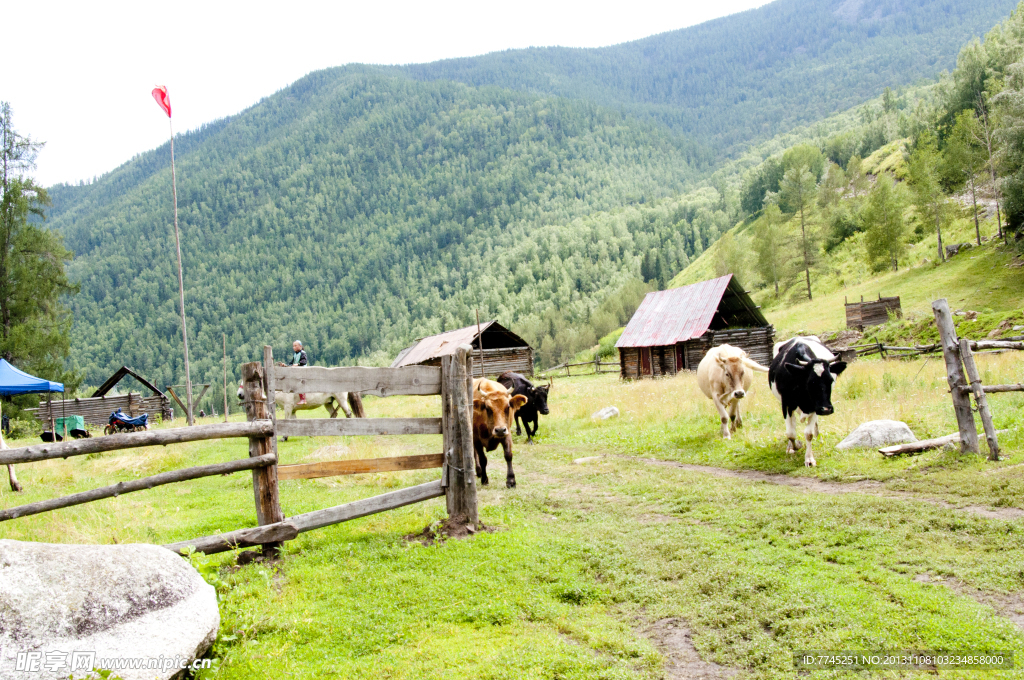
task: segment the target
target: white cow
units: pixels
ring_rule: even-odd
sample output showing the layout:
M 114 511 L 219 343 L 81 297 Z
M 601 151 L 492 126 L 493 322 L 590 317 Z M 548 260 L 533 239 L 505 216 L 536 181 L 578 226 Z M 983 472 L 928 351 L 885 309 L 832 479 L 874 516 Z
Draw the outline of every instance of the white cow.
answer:
M 750 388 L 754 371 L 767 373 L 769 369 L 752 360 L 744 350 L 726 344 L 711 348 L 698 365 L 697 376 L 698 384 L 703 393 L 713 402 L 721 417 L 721 436 L 725 439 L 731 439 L 731 433 L 743 426 L 740 403 Z

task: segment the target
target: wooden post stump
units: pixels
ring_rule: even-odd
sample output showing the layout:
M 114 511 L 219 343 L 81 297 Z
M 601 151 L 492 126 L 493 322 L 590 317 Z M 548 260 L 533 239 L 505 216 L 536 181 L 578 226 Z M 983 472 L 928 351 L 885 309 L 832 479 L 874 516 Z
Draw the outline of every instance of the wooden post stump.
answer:
M 947 377 L 959 430 L 961 447 L 962 452 L 980 453 L 979 443 L 969 397 L 962 391 L 967 385 L 962 368 L 959 341 L 946 299 L 933 301 L 932 306 L 940 338 L 940 342 L 947 371 Z
M 475 464 L 472 429 L 472 346 L 462 344 L 454 354 L 442 357 L 442 423 L 445 458 L 445 466 L 442 476 L 442 483 L 446 491 L 447 508 L 450 519 L 464 522 L 475 527 L 478 522 Z
M 274 377 L 271 346 L 264 346 L 264 362 L 251 362 L 242 365 L 243 388 L 247 420 L 255 420 L 274 419 Z M 253 487 L 257 518 L 259 526 L 281 522 L 285 519 L 280 504 L 277 477 L 277 467 L 275 465 L 253 470 Z M 249 452 L 251 458 L 270 454 L 277 455 L 277 446 L 275 433 L 267 436 L 250 437 Z M 281 544 L 280 540 L 262 544 L 262 553 L 268 557 L 277 557 Z

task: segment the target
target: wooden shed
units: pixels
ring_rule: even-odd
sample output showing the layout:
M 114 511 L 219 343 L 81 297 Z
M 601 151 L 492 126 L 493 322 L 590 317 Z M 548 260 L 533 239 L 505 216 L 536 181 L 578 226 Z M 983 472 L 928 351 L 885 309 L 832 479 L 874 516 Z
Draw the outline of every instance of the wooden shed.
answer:
M 460 344 L 470 344 L 473 348 L 473 369 L 475 377 L 497 376 L 506 371 L 513 371 L 527 375 L 533 375 L 533 350 L 526 341 L 494 320 L 481 324 L 458 329 L 419 339 L 400 353 L 390 367 L 394 368 L 411 365 L 426 365 L 439 366 L 443 355 L 453 354 Z
M 865 327 L 884 324 L 888 322 L 893 315 L 897 318 L 902 318 L 901 302 L 899 296 L 891 297 L 884 297 L 879 294 L 878 301 L 865 301 L 862 295 L 860 302 L 849 303 L 844 297 L 847 328 L 863 331 Z
M 77 415 L 82 416 L 87 423 L 102 426 L 107 425 L 110 414 L 120 408 L 127 415 L 134 417 L 146 412 L 152 418 L 159 416 L 164 420 L 173 420 L 173 410 L 168 397 L 150 382 L 128 367 L 122 366 L 88 398 L 78 398 L 66 400 L 40 402 L 38 409 L 25 409 L 34 413 L 37 419 L 47 422 L 52 418 Z M 144 397 L 140 394 L 131 392 L 125 395 L 105 396 L 119 382 L 128 374 L 153 392 L 152 397 Z
M 648 293 L 626 327 L 615 346 L 619 349 L 621 377 L 631 379 L 675 374 L 682 370 L 694 370 L 710 348 L 723 344 L 729 344 L 743 349 L 756 361 L 766 366 L 771 362 L 775 330 L 733 275 L 729 274 L 719 278 L 669 290 Z

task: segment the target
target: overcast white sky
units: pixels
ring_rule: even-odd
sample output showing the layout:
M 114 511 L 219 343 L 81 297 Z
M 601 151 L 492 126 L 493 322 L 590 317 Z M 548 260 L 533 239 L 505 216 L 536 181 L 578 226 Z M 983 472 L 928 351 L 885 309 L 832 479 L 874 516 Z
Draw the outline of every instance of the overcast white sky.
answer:
M 4 8 L 4 67 L 0 73 L 0 100 L 11 102 L 16 130 L 46 143 L 34 176 L 44 185 L 92 178 L 114 168 L 138 153 L 161 145 L 169 136 L 167 120 L 149 95 L 157 84 L 168 86 L 177 132 L 238 112 L 311 71 L 352 62 L 394 64 L 424 62 L 514 48 L 555 45 L 586 47 L 611 45 L 691 25 L 765 4 L 765 0 L 590 1 L 530 0 L 485 3 L 461 0 L 438 2 L 288 2 L 192 0 L 169 2 L 59 2 L 36 0 Z

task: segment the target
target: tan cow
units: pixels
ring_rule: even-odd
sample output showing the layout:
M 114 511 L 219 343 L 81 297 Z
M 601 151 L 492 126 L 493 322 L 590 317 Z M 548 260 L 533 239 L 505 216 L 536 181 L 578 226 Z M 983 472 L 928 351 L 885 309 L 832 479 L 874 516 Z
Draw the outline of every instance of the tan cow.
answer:
M 710 350 L 700 362 L 697 372 L 698 385 L 704 394 L 712 400 L 721 417 L 721 436 L 726 439 L 731 439 L 731 433 L 742 426 L 740 402 L 745 396 L 751 385 L 754 370 L 767 373 L 769 369 L 750 359 L 745 350 L 724 344 Z
M 517 485 L 512 465 L 512 439 L 509 427 L 514 420 L 515 411 L 527 403 L 527 397 L 520 395 L 512 396 L 507 388 L 495 381 L 481 378 L 473 380 L 473 441 L 476 458 L 477 473 L 483 485 L 489 484 L 486 470 L 487 464 L 486 452 L 494 451 L 498 445 L 502 445 L 507 466 L 506 486 L 511 489 Z

